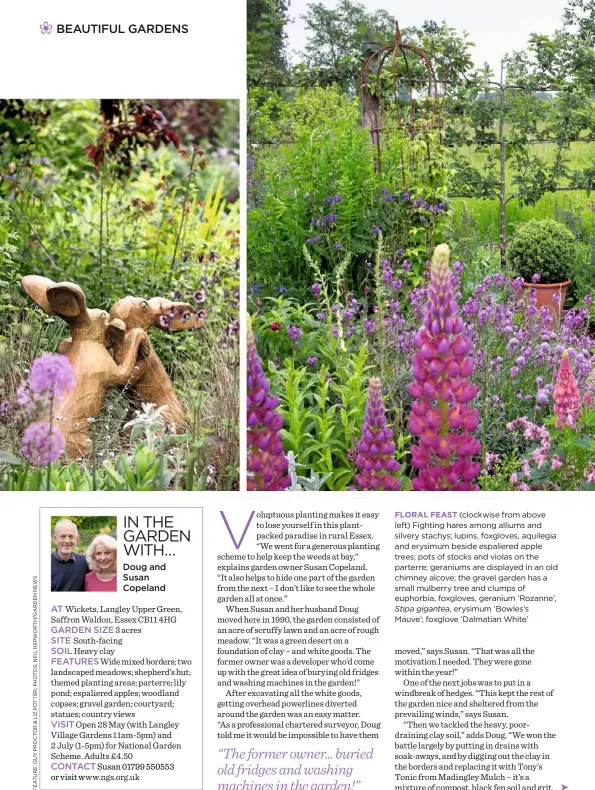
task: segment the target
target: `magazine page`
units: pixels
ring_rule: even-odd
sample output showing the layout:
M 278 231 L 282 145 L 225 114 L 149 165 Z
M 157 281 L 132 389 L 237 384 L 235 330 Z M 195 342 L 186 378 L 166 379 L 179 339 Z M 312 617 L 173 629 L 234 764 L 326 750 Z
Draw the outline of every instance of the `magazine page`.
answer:
M 2 576 L 6 715 L 1 720 L 5 785 L 16 790 L 121 790 L 582 790 L 590 786 L 592 683 L 591 498 L 595 489 L 595 364 L 592 177 L 595 5 L 569 0 L 500 4 L 497 12 L 460 2 L 398 9 L 388 0 L 222 0 L 214 4 L 104 3 L 100 9 L 62 1 L 46 7 L 36 3 L 2 9 L 5 36 L 0 105 L 0 503 L 13 555 Z
M 9 564 L 5 577 L 7 649 L 4 659 L 11 716 L 2 736 L 12 764 L 7 773 L 15 787 L 116 787 L 247 790 L 287 788 L 476 788 L 584 787 L 588 769 L 593 693 L 588 680 L 591 665 L 590 562 L 593 540 L 589 514 L 571 493 L 531 499 L 533 510 L 524 510 L 517 495 L 461 495 L 452 511 L 452 496 L 402 494 L 395 512 L 394 496 L 364 494 L 350 507 L 332 494 L 313 494 L 304 505 L 295 498 L 205 493 L 197 503 L 185 494 L 113 494 L 108 504 L 98 493 L 61 495 L 48 507 L 46 494 L 33 492 L 17 509 L 8 506 L 7 523 L 18 525 L 20 562 Z M 75 577 L 87 554 L 93 567 L 78 590 Z M 115 554 L 118 571 L 109 583 L 100 581 Z

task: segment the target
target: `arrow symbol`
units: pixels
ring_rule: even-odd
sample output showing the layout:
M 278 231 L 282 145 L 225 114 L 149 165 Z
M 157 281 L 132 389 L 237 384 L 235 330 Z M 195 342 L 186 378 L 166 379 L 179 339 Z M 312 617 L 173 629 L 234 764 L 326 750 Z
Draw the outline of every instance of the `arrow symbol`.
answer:
M 561 790 L 567 790 L 568 786 L 562 785 L 562 786 Z
M 253 518 L 255 514 L 255 511 L 252 511 L 244 529 L 240 538 L 237 542 L 229 524 L 224 512 L 220 511 L 221 516 L 223 520 L 234 545 L 237 551 L 241 547 L 242 543 Z

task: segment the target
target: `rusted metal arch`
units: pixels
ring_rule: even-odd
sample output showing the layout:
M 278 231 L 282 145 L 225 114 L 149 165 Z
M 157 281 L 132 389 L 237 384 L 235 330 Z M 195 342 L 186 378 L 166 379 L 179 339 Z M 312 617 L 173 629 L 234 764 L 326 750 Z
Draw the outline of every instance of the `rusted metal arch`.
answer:
M 432 63 L 428 55 L 422 48 L 404 42 L 397 21 L 395 29 L 395 42 L 372 52 L 365 60 L 360 71 L 359 93 L 362 106 L 365 126 L 369 128 L 372 140 L 380 160 L 380 133 L 406 129 L 411 136 L 423 131 L 443 128 L 442 108 L 447 89 L 446 79 L 443 84 L 444 94 L 440 96 L 438 79 Z M 424 81 L 427 92 L 421 128 L 416 122 L 416 109 L 417 103 L 414 95 L 416 79 L 408 58 L 413 57 L 422 64 L 426 74 Z M 391 63 L 392 85 L 395 119 L 394 126 L 387 121 L 388 113 L 381 86 L 386 64 L 389 59 Z M 408 110 L 404 119 L 401 109 L 402 101 L 399 96 L 399 90 L 405 78 L 408 94 Z M 405 75 L 398 74 L 397 58 L 402 58 L 405 65 Z

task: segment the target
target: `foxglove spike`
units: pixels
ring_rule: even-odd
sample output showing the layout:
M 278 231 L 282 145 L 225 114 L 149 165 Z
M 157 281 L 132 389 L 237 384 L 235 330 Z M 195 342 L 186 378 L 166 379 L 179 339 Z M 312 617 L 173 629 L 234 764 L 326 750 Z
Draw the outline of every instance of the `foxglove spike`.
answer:
M 578 388 L 570 363 L 568 352 L 564 351 L 561 358 L 554 390 L 553 397 L 555 405 L 553 410 L 557 416 L 556 421 L 556 428 L 562 428 L 566 426 L 572 427 L 576 421 L 581 408 L 580 399 Z

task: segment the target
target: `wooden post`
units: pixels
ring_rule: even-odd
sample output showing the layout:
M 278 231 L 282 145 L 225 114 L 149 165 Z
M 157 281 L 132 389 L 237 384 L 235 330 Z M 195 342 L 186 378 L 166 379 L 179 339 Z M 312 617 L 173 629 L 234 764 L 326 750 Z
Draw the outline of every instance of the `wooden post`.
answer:
M 369 70 L 364 77 L 366 84 L 362 83 L 360 91 L 362 106 L 362 116 L 363 127 L 370 129 L 371 142 L 375 150 L 375 169 L 378 173 L 381 167 L 380 134 L 379 98 L 375 91 L 375 82 L 378 75 L 379 63 L 377 59 L 372 59 Z M 364 60 L 368 61 L 380 47 L 373 30 L 369 29 L 364 51 Z

